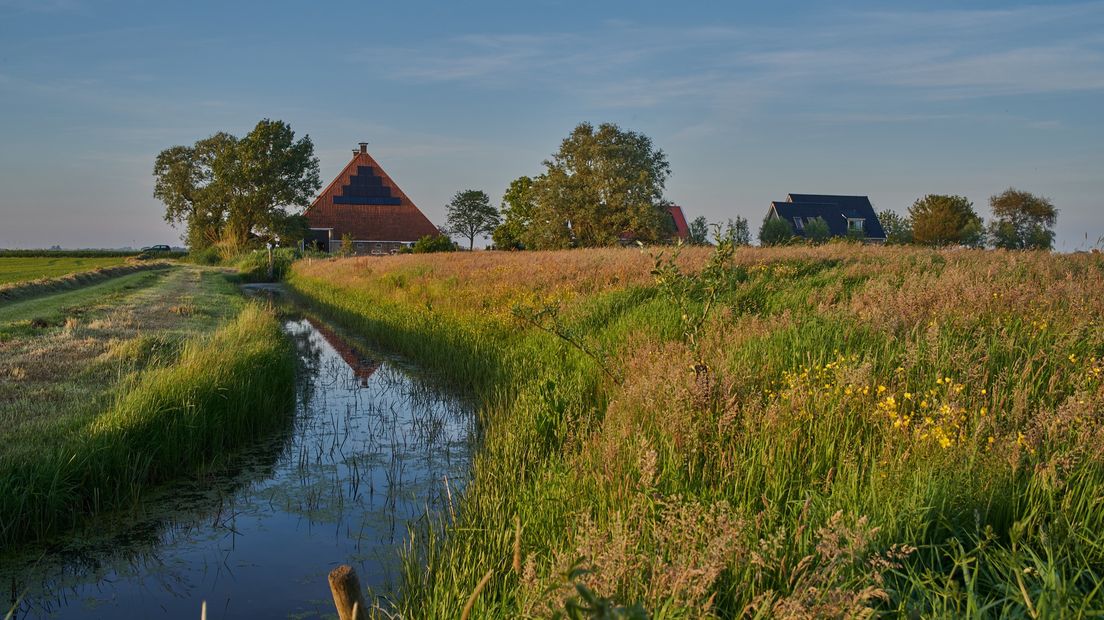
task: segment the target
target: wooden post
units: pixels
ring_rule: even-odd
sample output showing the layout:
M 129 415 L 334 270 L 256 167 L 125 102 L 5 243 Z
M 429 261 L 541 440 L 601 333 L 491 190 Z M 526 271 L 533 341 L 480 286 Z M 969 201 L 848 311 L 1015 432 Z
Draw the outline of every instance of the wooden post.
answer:
M 358 578 L 353 568 L 348 565 L 341 565 L 331 571 L 328 578 L 339 620 L 368 620 L 368 614 L 361 590 Z

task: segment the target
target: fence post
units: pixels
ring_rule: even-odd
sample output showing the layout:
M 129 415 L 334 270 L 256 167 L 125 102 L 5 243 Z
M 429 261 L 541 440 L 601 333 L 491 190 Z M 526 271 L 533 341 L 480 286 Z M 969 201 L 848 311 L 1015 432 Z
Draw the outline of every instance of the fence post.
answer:
M 339 620 L 368 620 L 368 614 L 361 590 L 358 578 L 353 568 L 348 565 L 341 565 L 331 571 L 328 578 Z

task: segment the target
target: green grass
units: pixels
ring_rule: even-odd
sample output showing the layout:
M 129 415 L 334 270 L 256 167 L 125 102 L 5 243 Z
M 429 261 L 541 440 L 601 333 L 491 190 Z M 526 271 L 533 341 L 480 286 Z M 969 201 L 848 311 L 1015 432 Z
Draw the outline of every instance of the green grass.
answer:
M 871 612 L 918 617 L 1079 617 L 1104 611 L 1104 417 L 1104 263 L 1099 257 L 996 253 L 837 247 L 740 252 L 724 272 L 715 309 L 692 342 L 682 329 L 703 304 L 698 294 L 671 295 L 671 287 L 651 281 L 636 254 L 580 252 L 503 255 L 297 264 L 289 284 L 331 318 L 411 358 L 482 398 L 482 443 L 455 520 L 416 530 L 396 606 L 404 618 L 455 617 L 487 570 L 493 574 L 474 611 L 477 617 L 540 617 L 562 607 L 573 591 L 561 575 L 579 560 L 592 571 L 577 582 L 621 604 L 642 603 L 657 617 L 850 616 Z M 509 318 L 512 299 L 539 310 L 558 302 L 558 331 L 579 346 Z
M 7 329 L 7 338 L 0 341 L 0 508 L 0 544 L 18 544 L 44 538 L 81 522 L 89 515 L 127 503 L 149 486 L 170 478 L 191 473 L 291 413 L 294 356 L 272 312 L 246 302 L 221 272 L 193 267 L 179 267 L 165 271 L 143 272 L 121 277 L 93 286 L 14 304 L 0 320 L 0 330 Z M 47 316 L 41 328 L 25 323 Z
M 153 286 L 164 278 L 164 272 L 154 271 L 142 271 L 113 278 L 91 285 L 38 298 L 21 299 L 0 305 L 0 341 L 16 333 L 29 333 L 46 326 L 58 326 L 64 324 L 67 318 L 80 316 L 95 306 L 111 306 L 138 290 Z
M 9 283 L 29 281 L 45 278 L 51 278 L 79 272 L 121 265 L 127 261 L 127 256 L 98 256 L 82 257 L 60 256 L 4 257 L 0 256 L 0 285 Z

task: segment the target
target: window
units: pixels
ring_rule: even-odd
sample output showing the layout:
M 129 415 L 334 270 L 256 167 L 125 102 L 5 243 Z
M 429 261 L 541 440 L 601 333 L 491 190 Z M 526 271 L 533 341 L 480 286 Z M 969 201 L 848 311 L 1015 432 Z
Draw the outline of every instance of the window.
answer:
M 864 232 L 864 218 L 848 218 L 848 230 L 858 232 Z
M 803 219 L 798 216 L 793 218 L 795 230 L 799 231 L 803 231 L 804 227 Z

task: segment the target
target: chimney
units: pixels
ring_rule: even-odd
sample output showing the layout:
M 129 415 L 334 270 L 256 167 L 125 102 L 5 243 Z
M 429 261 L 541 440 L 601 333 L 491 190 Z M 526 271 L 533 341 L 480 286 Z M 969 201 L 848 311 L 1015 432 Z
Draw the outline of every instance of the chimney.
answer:
M 360 142 L 359 145 L 359 152 L 362 153 L 367 153 L 367 148 L 368 142 Z

